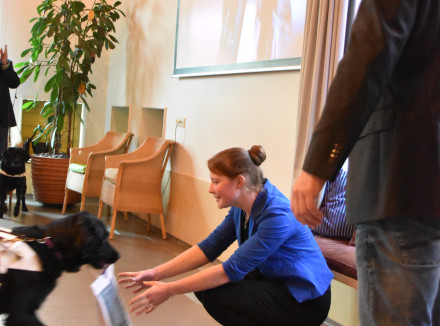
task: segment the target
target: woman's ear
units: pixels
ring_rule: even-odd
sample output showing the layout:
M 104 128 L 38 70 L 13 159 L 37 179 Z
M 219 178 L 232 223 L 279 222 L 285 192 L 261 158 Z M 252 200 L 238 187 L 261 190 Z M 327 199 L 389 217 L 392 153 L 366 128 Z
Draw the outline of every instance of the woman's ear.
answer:
M 243 175 L 239 175 L 235 178 L 237 178 L 237 186 L 238 188 L 242 188 L 244 186 L 245 182 L 245 177 Z

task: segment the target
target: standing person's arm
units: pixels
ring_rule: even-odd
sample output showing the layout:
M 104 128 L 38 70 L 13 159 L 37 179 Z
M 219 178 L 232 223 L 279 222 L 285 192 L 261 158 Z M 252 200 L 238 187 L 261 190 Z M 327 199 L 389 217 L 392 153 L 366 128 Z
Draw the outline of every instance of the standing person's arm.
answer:
M 324 217 L 321 211 L 318 209 L 317 202 L 321 190 L 325 183 L 325 180 L 303 171 L 302 170 L 294 184 L 292 189 L 291 206 L 293 212 L 298 221 L 313 228 L 320 225 Z
M 16 72 L 14 71 L 12 63 L 9 59 L 8 61 L 8 56 L 7 45 L 5 45 L 5 49 L 0 49 L 0 53 L 1 71 L 2 71 L 1 76 L 3 80 L 9 88 L 17 88 L 20 84 L 20 80 Z
M 319 121 L 314 131 L 304 163 L 302 172 L 293 186 L 292 193 L 292 209 L 295 215 L 303 224 L 307 224 L 313 227 L 321 223 L 323 217 L 317 213 L 316 202 L 317 195 L 324 184 L 323 180 L 333 180 L 342 166 L 374 111 L 381 97 L 388 86 L 406 43 L 415 23 L 417 14 L 423 3 L 415 0 L 408 1 L 396 0 L 383 1 L 377 0 L 363 0 L 352 28 L 352 32 L 346 53 L 338 66 L 337 72 L 329 90 L 322 116 Z
M 8 62 L 8 58 L 7 45 L 5 45 L 5 49 L 0 49 L 0 60 L 2 65 L 2 69 L 5 70 L 7 67 L 9 63 Z

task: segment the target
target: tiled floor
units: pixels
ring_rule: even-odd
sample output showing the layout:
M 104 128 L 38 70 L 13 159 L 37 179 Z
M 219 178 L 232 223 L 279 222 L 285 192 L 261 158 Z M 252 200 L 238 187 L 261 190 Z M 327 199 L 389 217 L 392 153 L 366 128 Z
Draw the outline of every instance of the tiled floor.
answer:
M 103 325 L 95 298 L 90 288 L 91 284 L 101 272 L 84 265 L 79 273 L 64 273 L 58 281 L 57 287 L 49 296 L 39 311 L 40 319 L 49 326 L 75 326 L 82 325 L 86 326 Z M 153 267 L 170 259 L 188 247 L 175 239 L 162 240 L 158 230 L 153 231 L 149 234 L 146 233 L 146 223 L 135 216 L 129 215 L 129 221 L 125 222 L 122 216 L 117 219 L 116 229 L 119 233 L 111 243 L 119 251 L 121 258 L 115 265 L 115 272 L 134 271 Z M 138 316 L 131 315 L 133 325 L 177 326 L 218 325 L 205 311 L 202 306 L 193 295 L 180 295 L 172 298 L 160 306 L 150 314 Z M 29 212 L 20 214 L 16 219 L 9 213 L 4 214 L 4 219 L 0 219 L 0 227 L 10 228 L 19 225 L 46 224 L 53 220 L 61 217 L 61 207 L 45 206 L 32 200 L 32 196 L 28 196 L 27 201 Z M 97 200 L 89 200 L 85 209 L 95 214 L 97 213 Z M 120 287 L 120 293 L 125 304 L 133 297 L 131 292 Z M 68 208 L 68 213 L 79 212 L 79 204 Z M 104 222 L 109 226 L 109 219 L 103 217 Z

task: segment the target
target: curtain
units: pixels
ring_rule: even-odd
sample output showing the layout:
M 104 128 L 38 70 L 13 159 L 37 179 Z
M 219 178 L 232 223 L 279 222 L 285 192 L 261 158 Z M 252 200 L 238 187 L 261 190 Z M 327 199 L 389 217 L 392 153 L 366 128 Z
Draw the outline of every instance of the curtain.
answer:
M 345 39 L 345 35 L 349 0 L 308 0 L 307 3 L 304 44 L 302 56 L 302 65 L 300 78 L 299 113 L 298 112 L 297 140 L 294 163 L 294 171 L 293 175 L 294 179 L 299 175 L 314 128 L 321 114 L 329 86 L 336 71 L 337 65 L 343 54 Z

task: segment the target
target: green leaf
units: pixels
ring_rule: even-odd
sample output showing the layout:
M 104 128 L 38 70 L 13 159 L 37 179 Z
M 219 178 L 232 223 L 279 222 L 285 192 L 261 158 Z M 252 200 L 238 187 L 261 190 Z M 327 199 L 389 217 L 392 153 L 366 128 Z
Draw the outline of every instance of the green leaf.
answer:
M 44 88 L 44 91 L 47 92 L 48 92 L 56 86 L 58 85 L 58 75 L 54 75 L 49 79 Z
M 40 65 L 38 65 L 35 70 L 34 78 L 34 82 L 36 82 L 38 79 L 40 71 Z
M 16 71 L 17 75 L 20 75 L 27 67 L 28 66 L 23 66 L 25 67 L 22 67 L 17 70 Z
M 33 48 L 29 48 L 25 50 L 21 53 L 21 57 L 25 57 L 32 49 Z
M 35 106 L 35 102 L 33 101 L 27 101 L 29 102 L 25 102 L 22 106 L 22 110 L 30 109 L 33 106 Z
M 88 112 L 90 112 L 90 108 L 87 101 L 86 100 L 84 96 L 80 96 L 82 100 L 83 101 L 86 108 Z
M 29 64 L 26 60 L 26 62 L 20 62 L 15 64 L 14 67 L 15 68 L 20 68 L 28 65 Z
M 32 61 L 36 61 L 37 60 L 40 53 L 37 49 L 34 48 L 32 53 L 31 58 Z
M 43 137 L 43 134 L 38 127 L 39 127 L 41 126 L 37 126 L 34 130 L 35 131 L 40 131 L 40 134 L 39 134 L 34 138 L 32 142 L 35 144 L 38 144 Z
M 81 1 L 72 1 L 71 0 L 70 5 L 71 3 L 70 8 L 73 13 L 79 13 L 84 10 L 85 6 L 85 4 Z
M 45 103 L 41 111 L 40 110 L 40 115 L 46 118 L 51 114 L 53 113 L 54 109 L 54 107 L 52 103 L 48 101 L 49 102 L 45 102 Z
M 29 67 L 24 70 L 23 73 L 20 78 L 20 82 L 21 84 L 25 82 L 29 77 L 35 69 L 35 66 L 30 67 L 29 69 Z
M 111 40 L 116 43 L 118 43 L 118 40 L 112 35 L 110 34 L 108 35 Z

